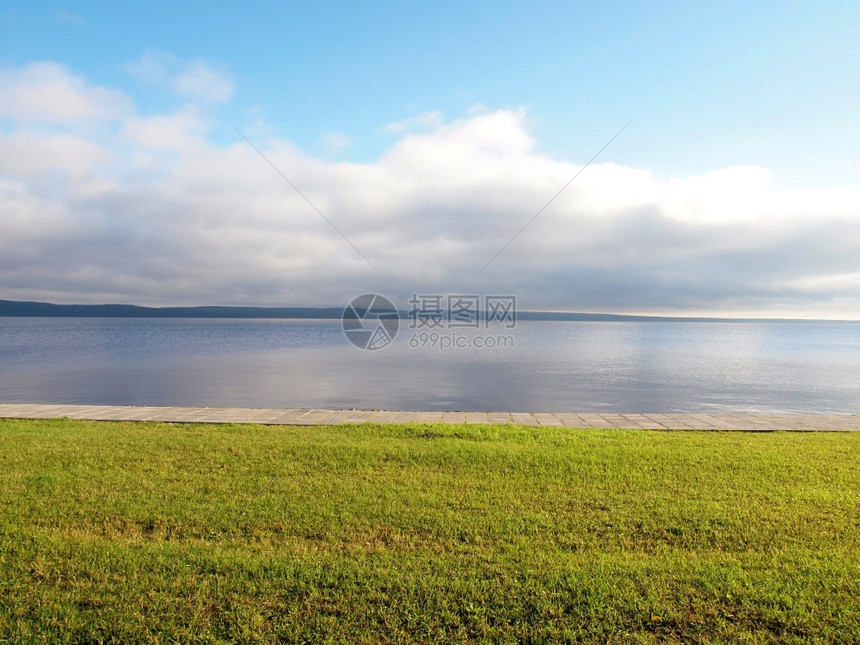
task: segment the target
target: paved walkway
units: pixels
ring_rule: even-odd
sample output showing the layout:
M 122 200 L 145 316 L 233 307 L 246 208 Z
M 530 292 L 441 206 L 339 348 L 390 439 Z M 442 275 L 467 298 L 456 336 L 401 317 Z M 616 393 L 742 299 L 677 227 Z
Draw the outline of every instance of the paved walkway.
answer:
M 256 423 L 270 425 L 322 425 L 366 422 L 389 423 L 407 422 L 478 423 L 493 423 L 580 428 L 695 430 L 788 431 L 860 431 L 860 415 L 750 414 L 669 414 L 561 413 L 450 412 L 332 410 L 318 409 L 259 409 L 239 408 L 107 406 L 20 404 L 0 404 L 0 418 L 68 418 L 92 420 L 124 420 L 135 421 L 229 423 Z

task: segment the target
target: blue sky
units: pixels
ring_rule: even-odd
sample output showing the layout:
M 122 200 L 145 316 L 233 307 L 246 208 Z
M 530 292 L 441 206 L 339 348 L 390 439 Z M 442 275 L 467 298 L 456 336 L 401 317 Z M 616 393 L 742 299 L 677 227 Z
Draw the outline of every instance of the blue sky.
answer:
M 631 119 L 635 125 L 613 149 L 614 161 L 645 165 L 666 172 L 699 172 L 730 164 L 764 164 L 774 171 L 777 180 L 816 188 L 853 180 L 860 170 L 860 37 L 860 5 L 854 2 L 773 2 L 672 2 L 531 2 L 527 3 L 463 2 L 408 3 L 276 2 L 246 4 L 207 2 L 131 4 L 93 1 L 85 4 L 5 3 L 0 30 L 6 66 L 39 60 L 59 60 L 94 81 L 119 87 L 134 95 L 145 110 L 168 110 L 174 98 L 141 86 L 126 70 L 147 51 L 166 52 L 180 59 L 205 59 L 231 73 L 238 90 L 222 116 L 237 120 L 262 114 L 275 132 L 308 150 L 326 152 L 321 143 L 329 132 L 343 132 L 355 141 L 340 157 L 370 161 L 391 143 L 378 133 L 379 127 L 415 114 L 437 110 L 452 119 L 478 103 L 493 108 L 524 106 L 542 150 L 572 161 L 585 160 L 619 127 Z
M 354 289 L 387 289 L 402 299 L 412 290 L 512 287 L 541 308 L 677 313 L 773 314 L 860 317 L 857 179 L 860 174 L 860 4 L 853 2 L 688 2 L 254 3 L 2 3 L 0 7 L 0 69 L 8 109 L 0 107 L 0 130 L 9 146 L 44 147 L 44 168 L 67 177 L 61 190 L 29 166 L 7 163 L 0 177 L 28 196 L 6 204 L 19 223 L 37 219 L 26 208 L 55 209 L 67 228 L 78 280 L 7 261 L 0 297 L 85 301 L 117 300 L 169 304 L 194 300 L 271 304 L 339 304 Z M 208 203 L 188 169 L 211 163 L 205 181 L 238 177 L 230 163 L 252 164 L 253 184 L 236 184 L 234 190 L 266 191 L 271 200 L 291 199 L 284 185 L 231 128 L 232 121 L 250 138 L 360 247 L 399 276 L 395 245 L 436 261 L 380 284 L 351 263 L 331 271 L 333 254 L 353 252 L 298 202 L 284 207 L 291 225 L 278 221 L 271 204 L 248 204 L 249 217 L 194 229 Z M 265 262 L 217 281 L 211 268 L 175 240 L 202 232 L 211 253 L 253 253 L 235 240 L 277 233 L 316 251 L 301 262 L 287 262 L 288 241 Z M 488 258 L 627 122 L 622 134 L 523 238 L 507 266 L 478 286 L 465 284 L 463 254 Z M 125 232 L 144 254 L 146 239 L 172 249 L 159 270 L 147 265 L 108 286 L 98 278 L 117 269 L 92 253 Z M 666 262 L 598 259 L 579 264 L 549 240 L 553 226 L 568 226 L 567 235 L 611 254 L 611 238 L 646 255 L 659 246 Z M 86 117 L 53 109 L 38 119 L 27 116 L 23 91 L 37 80 L 43 97 L 92 102 Z M 471 158 L 497 170 L 461 183 L 446 180 L 446 168 Z M 56 241 L 28 234 L 29 260 L 50 255 Z M 61 162 L 72 152 L 86 148 L 93 158 L 85 173 Z M 803 239 L 811 244 L 803 272 L 791 266 Z M 283 270 L 283 289 L 253 276 Z M 499 194 L 533 171 L 532 183 L 505 197 Z M 21 226 L 10 226 L 6 240 L 20 249 Z M 116 214 L 126 200 L 135 200 L 138 214 Z M 522 212 L 491 206 L 496 200 L 522 205 Z M 176 211 L 167 223 L 147 213 Z M 730 246 L 730 239 L 759 240 L 759 244 Z M 86 228 L 97 210 L 103 224 Z M 691 266 L 707 271 L 690 281 Z M 139 206 L 142 185 L 150 206 Z

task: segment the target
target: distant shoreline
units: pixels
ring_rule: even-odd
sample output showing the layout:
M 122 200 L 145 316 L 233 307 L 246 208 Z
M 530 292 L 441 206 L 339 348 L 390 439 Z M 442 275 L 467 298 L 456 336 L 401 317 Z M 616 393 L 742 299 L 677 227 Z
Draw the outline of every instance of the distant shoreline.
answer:
M 156 307 L 121 304 L 86 305 L 80 304 L 64 305 L 40 302 L 0 300 L 0 317 L 68 317 L 91 318 L 186 318 L 209 319 L 341 319 L 344 307 L 264 307 L 230 306 Z M 854 321 L 819 319 L 760 318 L 697 317 L 568 312 L 519 311 L 515 314 L 518 321 L 570 322 L 751 322 L 858 322 Z M 402 310 L 398 312 L 401 319 L 409 319 L 409 313 Z M 482 311 L 479 316 L 484 319 Z

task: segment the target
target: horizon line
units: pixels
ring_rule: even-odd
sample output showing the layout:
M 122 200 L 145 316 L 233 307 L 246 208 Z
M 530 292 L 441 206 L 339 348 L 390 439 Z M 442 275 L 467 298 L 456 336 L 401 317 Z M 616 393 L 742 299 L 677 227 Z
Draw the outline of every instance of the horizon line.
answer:
M 310 306 L 236 305 L 160 305 L 156 306 L 119 303 L 83 304 L 79 303 L 61 304 L 41 301 L 0 299 L 0 317 L 61 317 L 56 310 L 61 309 L 78 309 L 78 313 L 69 317 L 149 317 L 144 315 L 112 316 L 104 312 L 85 315 L 81 310 L 117 308 L 150 312 L 175 313 L 208 310 L 243 310 L 248 313 L 274 311 L 292 312 L 297 314 L 289 318 L 304 319 L 314 319 L 309 315 L 299 315 L 299 312 L 325 312 L 332 313 L 345 310 L 343 305 Z M 516 310 L 516 317 L 547 316 L 548 320 L 530 319 L 536 322 L 564 322 L 563 316 L 604 317 L 614 319 L 661 320 L 674 320 L 696 322 L 716 321 L 721 322 L 860 322 L 858 318 L 805 318 L 785 316 L 728 315 L 698 314 L 635 313 L 617 313 L 601 311 L 578 311 L 550 309 Z M 25 312 L 27 307 L 48 308 L 56 313 Z M 407 310 L 397 309 L 399 319 L 408 318 Z M 244 315 L 237 318 L 266 318 L 266 316 L 254 316 Z M 213 316 L 172 316 L 194 318 L 212 318 Z M 321 319 L 332 319 L 339 316 L 328 315 Z M 479 319 L 487 310 L 478 310 Z M 450 313 L 450 308 L 441 310 Z M 231 316 L 220 316 L 227 319 Z

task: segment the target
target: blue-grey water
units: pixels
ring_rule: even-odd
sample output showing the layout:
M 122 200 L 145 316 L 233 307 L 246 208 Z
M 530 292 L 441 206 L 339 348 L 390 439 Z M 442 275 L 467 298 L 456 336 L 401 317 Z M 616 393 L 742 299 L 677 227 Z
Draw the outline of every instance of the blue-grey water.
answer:
M 718 411 L 860 413 L 860 322 L 518 322 L 516 329 L 442 330 L 437 342 L 404 324 L 393 343 L 373 352 L 352 347 L 336 320 L 236 320 L 72 318 L 0 318 L 0 402 L 80 404 L 526 411 L 714 412 Z M 477 339 L 506 346 L 493 348 L 440 348 L 440 342 L 474 345 Z

